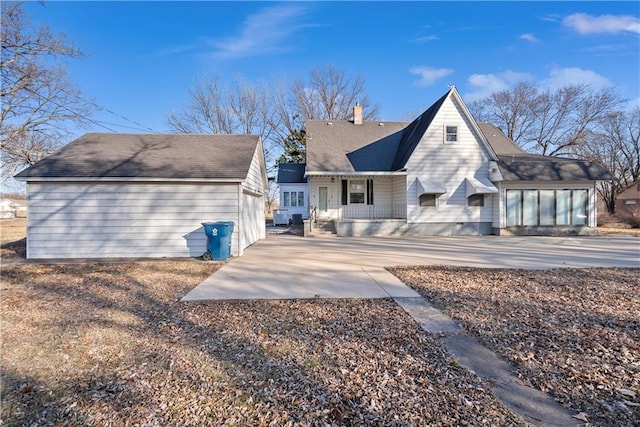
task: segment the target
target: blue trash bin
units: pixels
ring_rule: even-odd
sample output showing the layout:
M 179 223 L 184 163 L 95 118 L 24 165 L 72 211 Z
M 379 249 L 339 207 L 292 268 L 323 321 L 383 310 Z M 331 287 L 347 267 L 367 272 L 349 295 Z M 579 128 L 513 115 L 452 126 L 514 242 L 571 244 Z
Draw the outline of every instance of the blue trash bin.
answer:
M 231 254 L 231 239 L 234 227 L 234 221 L 220 221 L 218 222 L 208 222 L 202 223 L 204 231 L 207 237 L 207 251 L 203 255 L 203 259 L 208 260 L 225 260 L 229 258 Z

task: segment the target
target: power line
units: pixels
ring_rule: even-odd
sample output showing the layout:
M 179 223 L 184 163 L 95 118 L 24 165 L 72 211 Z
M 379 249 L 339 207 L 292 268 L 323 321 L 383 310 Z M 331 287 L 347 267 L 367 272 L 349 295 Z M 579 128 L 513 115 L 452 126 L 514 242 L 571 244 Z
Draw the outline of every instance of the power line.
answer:
M 152 128 L 148 127 L 115 112 L 100 105 L 95 102 L 84 99 L 78 95 L 69 93 L 63 89 L 58 89 L 65 94 L 83 102 L 94 106 L 113 115 L 136 125 L 137 127 L 128 126 L 99 120 L 95 120 L 85 115 L 79 113 L 65 106 L 54 100 L 50 99 L 46 102 L 49 102 L 79 118 L 94 124 L 113 133 L 118 133 L 117 131 L 105 125 L 114 126 L 134 130 L 141 131 L 139 130 L 150 131 L 157 134 Z M 42 99 L 42 95 L 31 89 L 23 85 L 23 89 L 24 89 Z M 17 82 L 6 76 L 2 77 L 15 85 Z

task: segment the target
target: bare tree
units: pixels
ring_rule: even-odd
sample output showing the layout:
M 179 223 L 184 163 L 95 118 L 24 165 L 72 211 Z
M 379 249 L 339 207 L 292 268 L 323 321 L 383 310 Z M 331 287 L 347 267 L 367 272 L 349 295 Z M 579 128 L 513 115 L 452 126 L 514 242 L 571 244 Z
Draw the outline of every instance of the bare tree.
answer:
M 347 120 L 351 118 L 353 106 L 357 103 L 363 106 L 364 119 L 369 120 L 376 119 L 379 111 L 378 105 L 372 104 L 366 92 L 366 81 L 361 75 L 349 76 L 342 70 L 336 68 L 331 65 L 311 69 L 307 80 L 298 79 L 290 86 L 293 97 L 294 114 L 298 114 L 305 120 Z
M 620 107 L 624 100 L 617 95 L 613 88 L 596 89 L 586 84 L 568 85 L 555 91 L 541 90 L 530 83 L 522 83 L 511 89 L 495 93 L 486 98 L 471 104 L 471 109 L 478 120 L 490 122 L 501 128 L 515 142 L 524 148 L 544 155 L 559 156 L 576 155 L 585 144 L 589 135 L 593 134 L 605 119 Z
M 224 134 L 255 134 L 267 139 L 272 131 L 271 108 L 266 90 L 250 83 L 241 78 L 236 78 L 233 87 L 226 86 L 218 77 L 204 77 L 197 82 L 193 88 L 189 90 L 190 103 L 183 112 L 171 112 L 167 117 L 167 122 L 173 131 L 188 133 Z
M 68 133 L 67 128 L 68 124 L 81 125 L 86 124 L 88 115 L 94 110 L 93 104 L 81 98 L 79 90 L 69 82 L 63 60 L 81 56 L 79 50 L 65 40 L 64 36 L 52 34 L 46 26 L 36 29 L 32 28 L 20 2 L 2 2 L 1 21 L 1 44 L 0 67 L 1 80 L 0 95 L 2 105 L 0 115 L 0 133 L 3 162 L 3 180 L 18 170 L 37 161 L 59 147 Z
M 273 95 L 273 103 L 278 124 L 275 128 L 278 142 L 284 151 L 283 155 L 280 160 L 294 161 L 305 156 L 300 154 L 305 148 L 304 124 L 308 120 L 348 120 L 352 118 L 353 108 L 357 103 L 363 106 L 364 120 L 374 120 L 378 118 L 379 112 L 379 106 L 372 103 L 366 91 L 366 81 L 361 75 L 349 76 L 342 70 L 336 68 L 330 65 L 311 69 L 307 78 L 298 78 L 290 84 L 281 85 Z M 289 154 L 296 153 L 293 157 Z
M 352 108 L 357 102 L 363 106 L 365 119 L 369 120 L 377 118 L 379 107 L 371 103 L 365 89 L 365 80 L 360 76 L 352 77 L 332 66 L 311 69 L 307 80 L 297 79 L 290 83 L 282 83 L 271 86 L 269 90 L 250 83 L 242 78 L 236 78 L 234 84 L 230 87 L 226 85 L 217 77 L 205 77 L 198 81 L 189 92 L 190 102 L 184 111 L 170 113 L 167 117 L 167 122 L 173 131 L 191 133 L 213 133 L 230 134 L 234 133 L 257 134 L 262 136 L 270 169 L 274 167 L 276 157 L 275 150 L 284 151 L 287 144 L 296 145 L 301 149 L 305 149 L 302 129 L 306 120 L 313 119 L 342 120 L 351 118 Z
M 640 107 L 636 107 L 630 111 L 620 111 L 609 114 L 603 121 L 601 126 L 597 133 L 592 134 L 580 153 L 584 157 L 599 162 L 609 170 L 613 176 L 613 181 L 599 183 L 598 191 L 607 208 L 609 213 L 615 213 L 615 204 L 617 195 L 632 184 L 640 181 Z

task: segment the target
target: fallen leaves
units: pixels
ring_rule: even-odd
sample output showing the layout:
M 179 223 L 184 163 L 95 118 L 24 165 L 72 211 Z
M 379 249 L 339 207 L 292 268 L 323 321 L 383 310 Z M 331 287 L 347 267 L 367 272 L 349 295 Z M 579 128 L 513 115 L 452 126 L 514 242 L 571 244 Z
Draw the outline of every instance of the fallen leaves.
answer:
M 574 269 L 530 270 L 486 269 L 429 266 L 394 268 L 390 270 L 497 352 L 514 363 L 523 382 L 549 393 L 583 420 L 598 425 L 637 426 L 640 422 L 640 269 Z
M 0 312 L 3 322 L 1 418 L 3 425 L 263 425 L 267 426 L 342 425 L 517 425 L 523 423 L 494 397 L 488 384 L 455 364 L 434 336 L 426 335 L 393 300 L 238 301 L 183 303 L 178 299 L 221 265 L 188 261 L 115 264 L 42 265 L 27 264 L 2 267 Z

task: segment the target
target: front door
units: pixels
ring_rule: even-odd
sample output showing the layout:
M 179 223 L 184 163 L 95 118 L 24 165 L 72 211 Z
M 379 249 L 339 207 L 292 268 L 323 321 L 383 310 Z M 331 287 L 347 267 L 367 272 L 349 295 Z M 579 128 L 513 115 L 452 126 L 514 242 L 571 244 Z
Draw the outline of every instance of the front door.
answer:
M 318 217 L 328 217 L 328 187 L 324 186 L 320 186 L 318 189 L 318 194 L 319 198 L 318 203 Z

